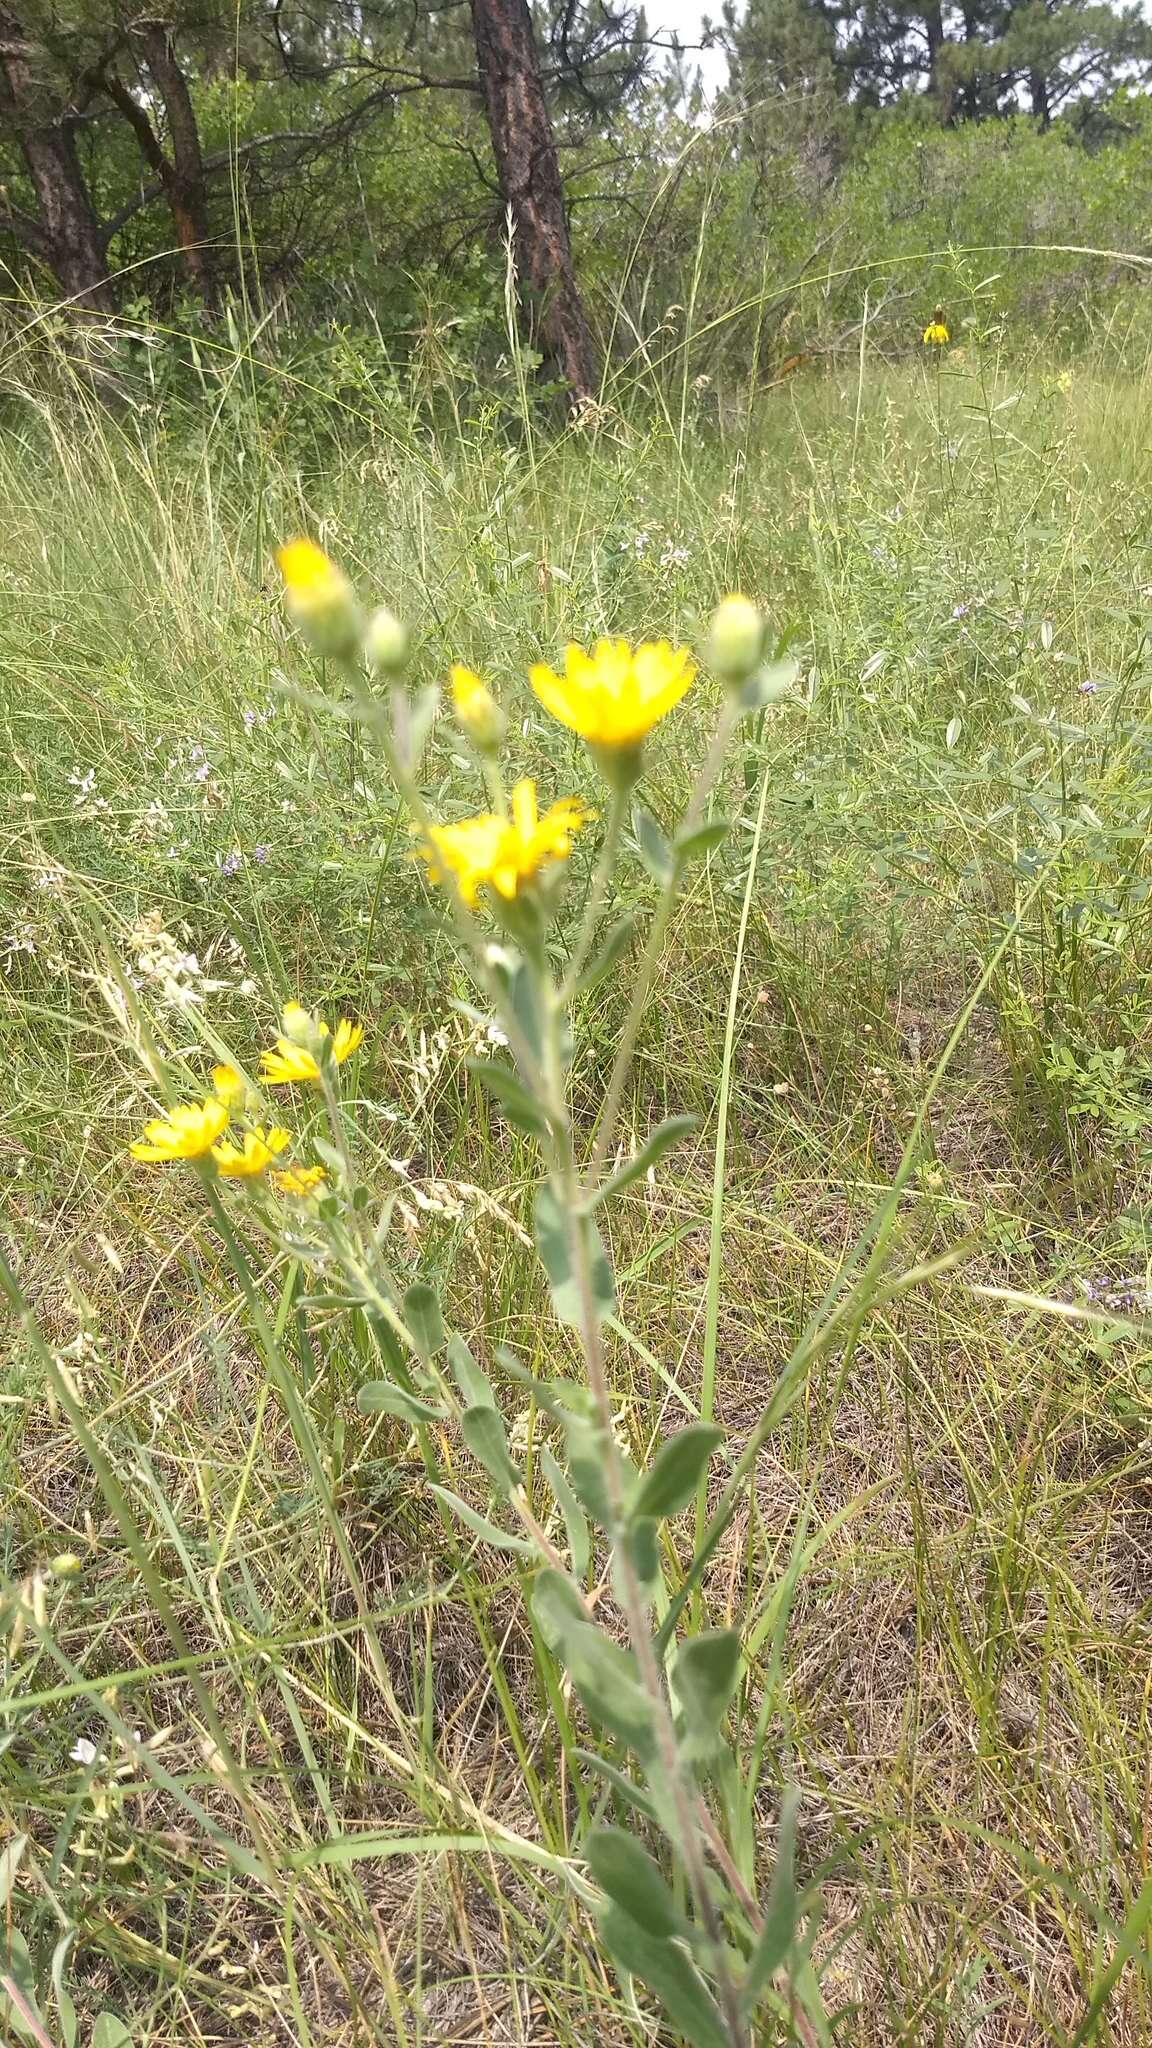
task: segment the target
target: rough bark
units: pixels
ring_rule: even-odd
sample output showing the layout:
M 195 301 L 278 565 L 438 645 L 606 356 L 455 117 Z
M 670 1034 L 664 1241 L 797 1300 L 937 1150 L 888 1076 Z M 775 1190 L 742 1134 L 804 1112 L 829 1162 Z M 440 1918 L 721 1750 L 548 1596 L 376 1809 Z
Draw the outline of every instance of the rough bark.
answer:
M 139 23 L 138 28 L 147 67 L 164 104 L 171 155 L 164 181 L 187 273 L 206 300 L 213 296 L 206 177 L 197 121 L 185 75 L 174 54 L 170 29 L 160 21 Z
M 1047 76 L 1038 68 L 1033 68 L 1028 74 L 1028 83 L 1032 113 L 1041 128 L 1049 127 L 1051 119 L 1050 101 Z
M 597 352 L 575 275 L 562 176 L 541 77 L 528 0 L 470 0 L 478 66 L 502 193 L 512 216 L 522 301 L 535 337 L 552 368 L 577 401 L 593 398 L 599 385 Z
M 31 253 L 51 270 L 67 300 L 88 311 L 109 312 L 114 309 L 114 296 L 98 221 L 77 155 L 74 123 L 67 108 L 52 104 L 36 75 L 30 47 L 18 19 L 0 7 L 0 120 L 18 139 L 36 197 L 38 213 L 30 216 L 3 201 L 3 217 Z
M 206 170 L 195 113 L 184 74 L 173 52 L 168 27 L 156 21 L 135 22 L 132 32 L 165 111 L 169 148 L 166 152 L 146 107 L 112 70 L 106 72 L 102 81 L 104 91 L 133 130 L 140 152 L 168 202 L 188 282 L 209 303 L 213 295 Z

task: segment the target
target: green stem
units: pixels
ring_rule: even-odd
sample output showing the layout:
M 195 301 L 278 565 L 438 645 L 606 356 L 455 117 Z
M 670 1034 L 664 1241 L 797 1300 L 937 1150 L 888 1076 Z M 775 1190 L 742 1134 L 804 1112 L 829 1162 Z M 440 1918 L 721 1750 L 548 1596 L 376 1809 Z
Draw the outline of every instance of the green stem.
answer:
M 567 1004 L 572 998 L 595 937 L 597 923 L 615 865 L 624 823 L 629 792 L 616 787 L 612 794 L 604 837 L 585 907 L 579 932 L 561 988 L 561 1002 Z
M 591 1186 L 602 1170 L 610 1148 L 639 1031 L 650 997 L 652 984 L 678 894 L 682 875 L 682 863 L 676 859 L 656 908 L 604 1100 L 585 1183 Z M 733 731 L 741 713 L 739 704 L 731 697 L 727 699 L 679 830 L 685 835 L 699 824 L 706 799 L 719 773 Z

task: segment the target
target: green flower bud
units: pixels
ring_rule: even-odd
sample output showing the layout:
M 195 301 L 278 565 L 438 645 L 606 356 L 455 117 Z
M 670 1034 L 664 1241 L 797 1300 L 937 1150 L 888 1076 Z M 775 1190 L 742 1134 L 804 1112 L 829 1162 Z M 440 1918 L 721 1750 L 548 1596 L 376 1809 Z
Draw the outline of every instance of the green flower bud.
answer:
M 363 617 L 350 580 L 313 541 L 302 538 L 288 542 L 277 550 L 277 562 L 284 580 L 286 606 L 294 622 L 319 653 L 337 660 L 351 660 L 355 656 L 363 629 Z
M 716 609 L 711 622 L 706 644 L 706 658 L 716 674 L 729 685 L 737 688 L 757 670 L 763 656 L 766 622 L 754 604 L 740 594 L 734 594 L 725 598 Z
M 409 636 L 406 626 L 386 607 L 380 607 L 370 617 L 364 637 L 363 652 L 370 666 L 378 672 L 387 676 L 399 675 L 406 666 L 409 649 Z

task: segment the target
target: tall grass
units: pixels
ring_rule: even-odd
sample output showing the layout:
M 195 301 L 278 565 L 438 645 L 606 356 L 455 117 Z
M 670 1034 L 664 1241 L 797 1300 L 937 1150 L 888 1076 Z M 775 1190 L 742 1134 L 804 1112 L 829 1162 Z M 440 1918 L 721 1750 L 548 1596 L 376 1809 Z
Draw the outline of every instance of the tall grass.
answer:
M 693 1595 L 701 1617 L 740 1625 L 750 1668 L 725 1828 L 749 1884 L 774 1868 L 785 1781 L 798 1786 L 797 1876 L 823 1899 L 814 1955 L 835 2037 L 855 2044 L 1144 2043 L 1152 2025 L 1147 1967 L 1148 885 L 1147 374 L 1020 372 L 980 357 L 895 373 L 863 356 L 850 372 L 797 380 L 746 415 L 696 419 L 689 390 L 660 427 L 620 418 L 530 448 L 517 424 L 358 395 L 343 423 L 310 392 L 270 442 L 260 381 L 235 357 L 199 436 L 168 434 L 164 414 L 22 393 L 0 444 L 4 601 L 0 612 L 5 1253 L 14 1273 L 1 1416 L 9 1603 L 0 1789 L 12 1834 L 9 1975 L 53 2041 L 114 2012 L 136 2042 L 644 2042 L 656 2024 L 589 1939 L 581 1711 L 528 1626 L 514 1564 L 445 1529 L 404 1426 L 355 1411 L 371 1363 L 278 1257 L 244 1284 L 192 1186 L 132 1170 L 125 1149 L 145 1113 L 154 1045 L 178 1073 L 209 1038 L 252 1052 L 288 993 L 368 1023 L 358 1087 L 365 1178 L 395 1196 L 415 1268 L 450 1278 L 454 1319 L 542 1366 L 543 1288 L 525 1232 L 526 1151 L 469 1080 L 458 977 L 394 802 L 364 737 L 305 698 L 268 572 L 271 542 L 305 525 L 413 623 L 423 678 L 463 657 L 496 680 L 542 782 L 570 788 L 575 756 L 532 709 L 528 662 L 604 630 L 690 638 L 725 587 L 751 590 L 803 661 L 800 701 L 747 730 L 729 762 L 730 841 L 693 872 L 625 1104 L 626 1136 L 686 1108 L 703 1122 L 671 1172 L 623 1199 L 613 1245 L 623 1307 L 610 1361 L 621 1438 L 641 1461 L 661 1433 L 714 1410 L 737 1456 L 795 1356 L 808 1374 Z M 581 1087 L 594 1106 L 631 992 L 621 972 L 586 999 Z M 700 730 L 688 707 L 656 752 L 647 801 L 675 813 Z M 543 1424 L 527 1391 L 495 1368 L 514 1444 L 536 1474 Z M 467 772 L 443 723 L 424 762 L 429 795 L 457 803 Z M 446 1441 L 455 1489 L 485 1508 L 479 1473 Z M 646 906 L 651 885 L 633 860 L 620 905 Z M 691 1552 L 691 1515 L 670 1534 L 672 1577 Z

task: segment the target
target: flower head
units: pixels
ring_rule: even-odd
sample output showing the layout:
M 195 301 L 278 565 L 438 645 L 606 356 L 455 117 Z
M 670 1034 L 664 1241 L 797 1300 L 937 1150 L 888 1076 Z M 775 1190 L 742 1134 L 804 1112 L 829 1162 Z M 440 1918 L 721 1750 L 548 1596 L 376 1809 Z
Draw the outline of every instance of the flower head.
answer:
M 166 1163 L 183 1159 L 196 1159 L 205 1156 L 222 1136 L 229 1123 L 230 1111 L 224 1102 L 210 1097 L 200 1104 L 180 1105 L 171 1110 L 166 1118 L 157 1119 L 146 1125 L 142 1139 L 133 1143 L 130 1149 L 133 1157 L 149 1163 Z
M 564 676 L 542 664 L 532 667 L 529 680 L 538 699 L 558 720 L 598 749 L 628 751 L 637 749 L 645 737 L 684 695 L 695 677 L 695 666 L 687 649 L 675 648 L 667 641 L 644 643 L 633 649 L 626 640 L 598 640 L 591 653 L 573 643 L 566 648 Z
M 296 1002 L 289 1002 L 282 1012 L 282 1035 L 276 1040 L 276 1050 L 261 1055 L 261 1076 L 272 1085 L 287 1085 L 300 1082 L 318 1082 L 321 1078 L 320 1054 L 327 1048 L 336 1064 L 342 1066 L 363 1041 L 364 1030 L 346 1018 L 340 1020 L 333 1035 L 325 1020 L 314 1017 Z
M 594 816 L 580 798 L 570 797 L 554 803 L 542 817 L 539 813 L 535 782 L 525 777 L 513 789 L 511 819 L 485 813 L 457 824 L 431 827 L 427 844 L 420 848 L 433 882 L 442 882 L 451 873 L 466 904 L 474 905 L 481 887 L 489 884 L 505 901 L 511 901 L 544 869 L 568 857 L 575 834 Z
M 493 752 L 501 745 L 506 729 L 506 722 L 500 707 L 481 677 L 463 665 L 457 664 L 450 669 L 454 712 L 460 727 L 482 752 Z
M 562 798 L 540 816 L 535 782 L 529 777 L 517 781 L 512 792 L 512 819 L 506 828 L 490 879 L 497 892 L 507 900 L 515 899 L 523 884 L 532 881 L 541 870 L 568 857 L 576 833 L 588 823 L 593 814 L 579 797 Z
M 934 310 L 933 318 L 923 332 L 923 344 L 930 348 L 947 346 L 951 338 L 949 329 L 945 321 L 942 306 L 937 306 Z
M 266 1131 L 261 1127 L 254 1127 L 245 1133 L 240 1147 L 228 1141 L 214 1146 L 211 1155 L 222 1177 L 248 1179 L 262 1175 L 272 1163 L 291 1144 L 291 1133 L 281 1127 L 274 1127 Z
M 480 887 L 489 881 L 507 829 L 506 821 L 493 814 L 483 814 L 453 824 L 430 826 L 425 843 L 417 851 L 427 862 L 432 882 L 443 883 L 449 874 L 454 878 L 462 899 L 469 906 L 475 905 Z
M 325 1169 L 319 1165 L 306 1166 L 294 1166 L 272 1172 L 271 1181 L 278 1191 L 289 1196 L 305 1197 L 318 1191 L 326 1182 Z
M 284 580 L 286 604 L 293 621 L 320 652 L 338 658 L 348 658 L 356 651 L 363 629 L 362 615 L 349 579 L 312 540 L 299 537 L 278 548 L 276 559 Z
M 230 1109 L 241 1106 L 247 1098 L 248 1085 L 243 1076 L 235 1067 L 229 1064 L 216 1064 L 212 1070 L 213 1092 L 216 1099 Z

